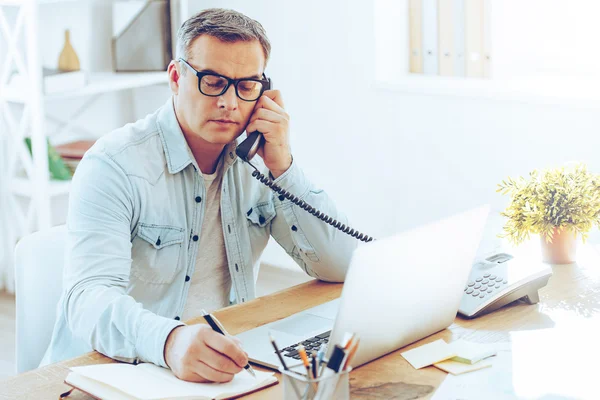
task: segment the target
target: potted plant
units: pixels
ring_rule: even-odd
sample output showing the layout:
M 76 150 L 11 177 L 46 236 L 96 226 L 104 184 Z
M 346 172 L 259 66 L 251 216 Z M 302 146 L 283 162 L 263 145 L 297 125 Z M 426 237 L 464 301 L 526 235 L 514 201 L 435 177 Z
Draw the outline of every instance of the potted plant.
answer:
M 577 235 L 581 235 L 584 244 L 593 225 L 600 226 L 600 176 L 589 172 L 584 164 L 578 163 L 573 165 L 542 171 L 533 170 L 527 179 L 520 177 L 516 180 L 509 177 L 499 185 L 497 191 L 511 196 L 509 206 L 500 214 L 508 219 L 504 227 L 504 233 L 499 237 L 507 237 L 510 242 L 517 245 L 528 239 L 532 233 L 540 235 L 543 261 L 553 264 L 567 264 L 575 261 Z

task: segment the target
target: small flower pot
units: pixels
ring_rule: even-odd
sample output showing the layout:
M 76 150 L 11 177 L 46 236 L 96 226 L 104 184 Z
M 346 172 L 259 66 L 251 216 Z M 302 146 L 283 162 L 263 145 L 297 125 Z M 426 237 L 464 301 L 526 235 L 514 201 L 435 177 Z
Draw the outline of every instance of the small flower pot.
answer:
M 542 258 L 543 262 L 551 264 L 570 264 L 575 263 L 576 259 L 577 240 L 574 232 L 567 228 L 558 233 L 556 228 L 554 228 L 552 243 L 547 242 L 545 236 L 540 235 Z

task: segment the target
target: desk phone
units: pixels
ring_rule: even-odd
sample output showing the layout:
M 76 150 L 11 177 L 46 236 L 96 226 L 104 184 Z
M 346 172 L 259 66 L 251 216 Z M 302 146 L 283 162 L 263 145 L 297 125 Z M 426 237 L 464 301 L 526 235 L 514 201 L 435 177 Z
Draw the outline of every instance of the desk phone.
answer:
M 551 266 L 533 258 L 527 257 L 514 256 L 506 252 L 499 252 L 477 262 L 473 266 L 462 297 L 458 313 L 465 318 L 475 318 L 492 311 L 521 298 L 527 303 L 532 304 L 539 302 L 538 290 L 546 285 L 552 273 Z

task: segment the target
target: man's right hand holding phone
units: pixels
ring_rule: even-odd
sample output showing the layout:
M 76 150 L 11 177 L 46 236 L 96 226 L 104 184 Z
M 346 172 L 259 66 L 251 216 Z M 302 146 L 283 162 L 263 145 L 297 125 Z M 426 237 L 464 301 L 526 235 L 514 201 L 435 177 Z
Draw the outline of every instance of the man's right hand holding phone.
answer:
M 230 382 L 236 374 L 241 371 L 248 362 L 248 356 L 241 347 L 241 343 L 237 338 L 225 336 L 212 330 L 209 326 L 202 324 L 179 326 L 170 333 L 164 346 L 165 361 L 176 377 L 182 380 L 196 382 Z

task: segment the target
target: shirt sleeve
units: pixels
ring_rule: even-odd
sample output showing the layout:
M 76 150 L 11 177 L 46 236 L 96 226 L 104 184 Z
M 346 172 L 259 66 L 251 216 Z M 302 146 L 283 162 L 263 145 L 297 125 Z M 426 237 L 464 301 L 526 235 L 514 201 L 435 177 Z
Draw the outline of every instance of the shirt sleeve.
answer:
M 175 320 L 157 315 L 145 309 L 132 297 L 126 294 L 131 264 L 131 226 L 134 209 L 134 194 L 129 179 L 119 165 L 104 152 L 91 150 L 80 163 L 73 179 L 70 195 L 67 222 L 68 233 L 64 282 L 66 292 L 63 312 L 69 328 L 73 334 L 88 343 L 92 348 L 109 357 L 126 362 L 149 362 L 166 367 L 163 351 L 166 338 L 174 328 L 184 324 Z
M 274 238 L 306 273 L 321 280 L 335 282 L 343 282 L 349 265 L 352 254 L 357 245 L 358 240 L 328 224 L 277 193 L 274 193 L 276 216 L 271 223 L 271 233 Z M 324 191 L 316 189 L 312 183 L 306 178 L 296 161 L 292 161 L 290 168 L 273 182 L 297 198 L 343 224 L 348 225 L 348 221 L 345 215 L 337 209 L 334 203 Z

